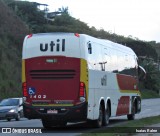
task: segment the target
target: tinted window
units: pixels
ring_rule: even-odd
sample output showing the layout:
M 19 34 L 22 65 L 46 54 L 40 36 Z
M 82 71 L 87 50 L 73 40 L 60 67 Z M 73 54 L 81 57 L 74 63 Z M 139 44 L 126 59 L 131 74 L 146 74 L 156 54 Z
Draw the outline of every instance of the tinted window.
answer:
M 92 54 L 89 54 L 88 59 L 89 63 L 89 67 L 90 69 L 99 70 L 100 70 L 101 72 L 102 68 L 100 63 L 102 63 L 102 58 L 101 49 L 101 45 L 96 43 L 91 43 L 92 45 Z
M 110 72 L 124 74 L 128 75 L 137 76 L 137 65 L 138 67 L 136 59 L 134 55 L 131 55 L 122 51 L 110 48 L 104 48 L 103 51 L 103 62 L 108 62 L 105 65 L 105 71 L 109 71 Z
M 118 55 L 118 61 L 117 59 L 118 63 L 117 61 L 118 65 L 118 73 L 123 74 L 134 76 L 136 76 L 137 72 L 136 73 L 137 69 L 137 66 L 135 58 L 133 55 L 127 54 L 120 52 L 118 53 L 119 57 Z
M 116 51 L 109 48 L 104 48 L 103 51 L 103 62 L 107 62 L 105 64 L 105 71 L 111 72 L 119 70 L 117 68 L 117 55 Z

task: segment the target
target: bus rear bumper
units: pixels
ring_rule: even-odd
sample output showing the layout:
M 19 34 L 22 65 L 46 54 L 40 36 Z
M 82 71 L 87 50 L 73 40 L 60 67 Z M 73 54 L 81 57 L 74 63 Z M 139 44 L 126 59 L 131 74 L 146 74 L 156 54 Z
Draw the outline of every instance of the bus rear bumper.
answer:
M 24 104 L 23 107 L 24 113 L 24 117 L 28 118 L 29 119 L 42 119 L 52 121 L 50 120 L 55 121 L 61 121 L 72 122 L 85 121 L 87 118 L 87 106 L 88 104 L 86 103 L 84 103 L 82 104 L 70 107 L 41 107 L 37 106 L 39 107 L 28 106 Z

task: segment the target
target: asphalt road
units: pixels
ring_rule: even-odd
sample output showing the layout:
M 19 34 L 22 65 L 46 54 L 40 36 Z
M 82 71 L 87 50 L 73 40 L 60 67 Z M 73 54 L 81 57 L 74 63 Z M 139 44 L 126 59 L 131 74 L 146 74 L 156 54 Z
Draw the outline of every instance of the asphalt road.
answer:
M 84 123 L 72 124 L 68 123 L 67 127 L 61 128 L 54 128 L 50 130 L 45 130 L 42 125 L 41 120 L 36 119 L 34 120 L 29 120 L 25 118 L 23 118 L 19 121 L 12 120 L 9 122 L 5 120 L 0 120 L 0 128 L 8 127 L 12 127 L 17 128 L 15 127 L 32 128 L 41 128 L 43 132 L 44 131 L 47 132 L 47 136 L 49 135 L 64 136 L 73 136 L 77 135 L 81 133 L 89 132 L 94 129 L 93 128 L 87 124 L 83 122 Z M 140 119 L 141 118 L 153 116 L 160 115 L 160 98 L 156 98 L 158 99 L 150 99 L 142 100 L 142 109 L 141 113 L 137 114 L 136 115 L 136 119 Z M 109 126 L 111 127 L 118 124 L 123 124 L 123 123 L 128 121 L 126 116 L 121 116 L 119 117 L 113 117 L 110 119 L 110 123 Z M 17 136 L 17 134 L 2 134 L 1 132 L 0 136 L 6 135 Z M 27 135 L 36 135 L 34 134 L 20 134 L 24 136 Z M 42 133 L 41 135 L 46 135 L 46 133 Z M 37 135 L 39 135 L 38 133 Z

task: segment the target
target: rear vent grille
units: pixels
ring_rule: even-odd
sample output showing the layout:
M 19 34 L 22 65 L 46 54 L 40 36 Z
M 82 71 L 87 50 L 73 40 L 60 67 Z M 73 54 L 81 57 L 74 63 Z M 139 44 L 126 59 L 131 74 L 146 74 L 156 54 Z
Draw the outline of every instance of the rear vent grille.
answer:
M 75 70 L 31 70 L 30 73 L 31 78 L 34 79 L 49 80 L 55 80 L 53 79 L 57 80 L 60 79 L 58 80 L 65 79 L 69 79 L 74 78 L 75 74 L 76 74 Z

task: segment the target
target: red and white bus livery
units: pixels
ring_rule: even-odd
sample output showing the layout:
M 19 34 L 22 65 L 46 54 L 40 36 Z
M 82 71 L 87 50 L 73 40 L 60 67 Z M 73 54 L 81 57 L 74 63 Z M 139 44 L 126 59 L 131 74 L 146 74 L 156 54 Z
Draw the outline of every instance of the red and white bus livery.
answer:
M 127 115 L 128 119 L 130 120 L 135 118 L 135 114 L 141 112 L 141 100 L 140 93 L 138 89 L 138 70 L 137 57 L 133 50 L 127 47 L 107 40 L 99 39 L 84 34 L 64 33 L 47 33 L 43 34 L 35 34 L 26 36 L 24 40 L 22 58 L 22 79 L 24 103 L 24 117 L 31 119 L 42 119 L 42 123 L 45 128 L 56 126 L 63 126 L 70 122 L 91 121 L 95 127 L 100 127 L 109 123 L 109 118 L 114 116 Z

